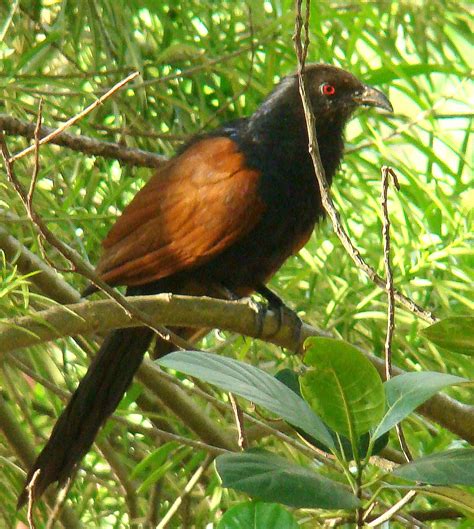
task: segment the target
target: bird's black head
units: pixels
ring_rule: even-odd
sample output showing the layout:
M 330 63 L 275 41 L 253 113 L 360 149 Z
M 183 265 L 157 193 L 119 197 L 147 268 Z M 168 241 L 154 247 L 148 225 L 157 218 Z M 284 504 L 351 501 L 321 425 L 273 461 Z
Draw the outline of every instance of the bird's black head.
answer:
M 381 91 L 365 84 L 348 72 L 334 66 L 322 64 L 312 64 L 305 67 L 305 84 L 316 119 L 316 132 L 321 158 L 328 181 L 330 181 L 341 161 L 344 149 L 343 134 L 345 125 L 358 106 L 375 106 L 393 112 L 392 104 Z M 256 146 L 256 153 L 280 169 L 284 166 L 289 170 L 293 167 L 297 167 L 299 172 L 307 173 L 309 178 L 313 178 L 314 172 L 311 159 L 308 152 L 308 139 L 306 122 L 299 90 L 297 73 L 282 79 L 256 111 L 245 123 L 244 135 L 251 145 Z
M 343 127 L 358 106 L 372 106 L 381 108 L 392 112 L 393 108 L 387 97 L 380 91 L 362 82 L 349 72 L 333 66 L 324 64 L 312 64 L 305 67 L 305 85 L 316 117 L 318 133 L 329 129 L 337 134 L 342 133 Z M 306 130 L 304 114 L 298 87 L 298 77 L 296 73 L 284 78 L 280 82 L 251 117 L 249 123 L 254 132 L 270 131 L 273 136 L 277 129 L 289 136 L 296 133 L 295 127 L 301 131 Z
M 393 108 L 387 97 L 380 91 L 363 83 L 353 75 L 346 71 L 333 66 L 322 64 L 313 64 L 307 66 L 305 70 L 305 82 L 316 118 L 320 116 L 331 122 L 336 116 L 338 120 L 346 121 L 358 106 L 364 105 L 378 107 L 393 112 Z M 293 77 L 297 84 L 296 73 Z

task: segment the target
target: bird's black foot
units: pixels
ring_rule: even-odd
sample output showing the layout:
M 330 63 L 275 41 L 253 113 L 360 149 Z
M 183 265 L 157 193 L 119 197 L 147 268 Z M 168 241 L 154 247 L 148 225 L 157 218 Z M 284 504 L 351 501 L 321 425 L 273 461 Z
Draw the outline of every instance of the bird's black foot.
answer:
M 268 304 L 266 306 L 259 304 L 260 310 L 258 316 L 259 320 L 258 325 L 258 329 L 261 333 L 257 336 L 260 337 L 263 330 L 263 324 L 264 316 L 269 309 L 277 314 L 277 328 L 267 337 L 271 337 L 279 332 L 284 322 L 287 321 L 294 330 L 294 338 L 297 344 L 299 341 L 302 323 L 297 314 L 284 303 L 282 299 L 264 285 L 261 285 L 256 291 L 267 300 Z
M 264 322 L 265 316 L 268 310 L 268 306 L 265 304 L 259 302 L 250 297 L 245 298 L 247 305 L 255 312 L 256 328 L 255 337 L 260 339 L 263 335 Z

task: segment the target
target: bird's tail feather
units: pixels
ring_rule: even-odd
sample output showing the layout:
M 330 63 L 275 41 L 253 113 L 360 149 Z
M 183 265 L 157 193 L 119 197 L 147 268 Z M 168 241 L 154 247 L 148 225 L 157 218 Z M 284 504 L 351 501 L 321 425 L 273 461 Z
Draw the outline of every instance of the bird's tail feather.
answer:
M 35 480 L 33 491 L 33 498 L 38 498 L 50 484 L 56 481 L 63 482 L 69 477 L 75 466 L 89 450 L 101 426 L 117 407 L 140 364 L 153 336 L 153 331 L 143 328 L 117 329 L 108 335 L 68 404 L 55 425 L 50 438 L 27 475 L 25 486 L 18 499 L 18 509 L 28 500 L 27 487 L 37 470 L 41 472 Z

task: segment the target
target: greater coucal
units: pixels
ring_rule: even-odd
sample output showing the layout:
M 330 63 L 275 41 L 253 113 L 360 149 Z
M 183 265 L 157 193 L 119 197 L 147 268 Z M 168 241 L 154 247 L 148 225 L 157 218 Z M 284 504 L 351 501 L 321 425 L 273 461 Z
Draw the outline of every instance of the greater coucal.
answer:
M 227 124 L 209 133 L 197 136 L 161 167 L 125 209 L 103 242 L 103 253 L 97 267 L 98 276 L 111 285 L 127 285 L 127 295 L 143 295 L 164 292 L 222 297 L 226 291 L 240 297 L 258 291 L 273 303 L 278 299 L 264 285 L 291 254 L 295 254 L 307 241 L 317 221 L 323 214 L 319 190 L 308 148 L 308 136 L 296 74 L 284 78 L 251 116 Z M 35 482 L 33 497 L 37 499 L 52 482 L 65 480 L 89 449 L 100 427 L 117 406 L 132 380 L 153 337 L 153 332 L 147 328 L 117 329 L 108 335 L 54 428 L 49 440 L 28 474 L 26 485 L 39 468 L 40 473 Z M 329 65 L 316 64 L 305 67 L 306 83 L 317 124 L 317 140 L 326 177 L 330 183 L 342 159 L 344 126 L 355 109 L 362 104 L 392 111 L 391 103 L 382 92 L 364 84 L 348 72 Z M 22 506 L 28 496 L 24 488 L 17 504 Z M 170 349 L 163 343 L 162 354 Z

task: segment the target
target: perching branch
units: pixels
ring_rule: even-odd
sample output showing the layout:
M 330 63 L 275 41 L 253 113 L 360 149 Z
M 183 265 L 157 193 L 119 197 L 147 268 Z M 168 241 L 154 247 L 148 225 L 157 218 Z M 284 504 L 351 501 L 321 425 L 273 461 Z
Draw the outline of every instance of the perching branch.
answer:
M 0 149 L 8 179 L 21 200 L 31 221 L 38 232 L 50 244 L 59 251 L 61 255 L 73 265 L 74 270 L 85 277 L 122 307 L 129 317 L 136 318 L 164 339 L 172 341 L 177 347 L 187 348 L 189 344 L 179 336 L 165 328 L 156 326 L 147 320 L 147 315 L 136 311 L 128 305 L 126 298 L 106 283 L 97 275 L 92 267 L 71 247 L 58 238 L 47 226 L 30 202 L 26 191 L 14 171 L 14 161 L 31 152 L 35 152 L 35 165 L 39 163 L 37 155 L 40 143 L 45 143 L 53 138 L 77 121 L 97 106 L 93 104 L 69 120 L 50 135 L 39 142 L 35 141 L 33 146 L 15 155 L 11 156 L 3 134 L 0 129 Z M 100 98 L 100 103 L 114 93 L 137 75 L 131 75 L 116 85 Z
M 143 324 L 127 315 L 113 300 L 101 300 L 63 306 L 57 306 L 28 317 L 16 318 L 0 324 L 0 354 L 64 337 L 92 333 L 98 330 L 105 331 L 119 327 L 135 327 Z M 146 314 L 151 321 L 167 325 L 200 328 L 218 328 L 258 338 L 259 327 L 254 309 L 244 301 L 228 301 L 206 298 L 161 294 L 154 296 L 140 296 L 128 298 L 130 306 Z M 463 404 L 447 396 L 440 394 L 433 397 L 417 410 L 422 414 L 470 442 L 474 444 L 474 407 Z M 278 331 L 278 316 L 270 311 L 263 318 L 262 339 L 296 353 L 301 352 L 303 341 L 310 336 L 325 335 L 322 331 L 303 323 L 299 341 L 294 338 L 297 334 L 294 321 L 290 318 L 284 320 Z M 384 360 L 364 352 L 383 377 L 385 367 Z M 401 369 L 393 367 L 393 376 L 404 373 Z

